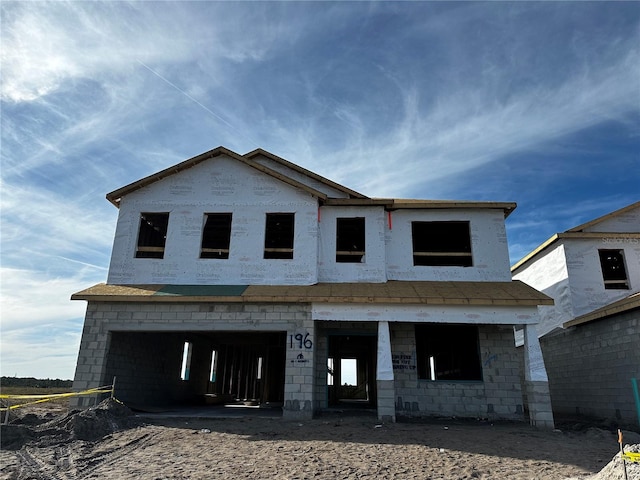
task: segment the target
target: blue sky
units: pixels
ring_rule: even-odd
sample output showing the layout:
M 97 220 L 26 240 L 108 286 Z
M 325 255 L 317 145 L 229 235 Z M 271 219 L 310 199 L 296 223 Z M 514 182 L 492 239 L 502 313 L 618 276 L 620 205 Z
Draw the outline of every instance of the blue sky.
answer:
M 370 196 L 510 201 L 520 205 L 506 222 L 512 263 L 552 235 L 640 199 L 640 2 L 339 3 L 317 2 L 1 2 L 1 255 L 2 375 L 72 378 L 86 303 L 69 301 L 70 294 L 105 280 L 118 210 L 105 200 L 105 193 L 222 144 L 241 154 L 260 147 Z

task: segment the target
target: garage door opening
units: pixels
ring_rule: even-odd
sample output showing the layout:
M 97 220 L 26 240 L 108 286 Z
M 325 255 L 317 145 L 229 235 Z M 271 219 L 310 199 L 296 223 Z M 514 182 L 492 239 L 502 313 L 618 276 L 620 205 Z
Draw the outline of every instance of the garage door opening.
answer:
M 116 397 L 131 407 L 142 409 L 150 407 L 208 405 L 258 406 L 281 407 L 284 400 L 284 381 L 286 332 L 111 332 L 104 378 L 117 377 Z

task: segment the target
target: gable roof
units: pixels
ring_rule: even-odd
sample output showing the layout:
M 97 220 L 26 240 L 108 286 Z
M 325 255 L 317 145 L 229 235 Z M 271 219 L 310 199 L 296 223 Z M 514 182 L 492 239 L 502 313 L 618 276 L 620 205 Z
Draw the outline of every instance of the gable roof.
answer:
M 590 221 L 570 229 L 566 232 L 582 232 L 586 229 L 594 226 L 604 221 L 618 216 L 636 208 L 640 207 L 640 201 L 634 203 L 617 210 L 609 213 Z
M 599 217 L 590 221 L 567 230 L 562 233 L 557 233 L 553 235 L 548 239 L 522 258 L 511 267 L 511 272 L 513 273 L 539 254 L 554 244 L 560 239 L 567 238 L 640 238 L 640 233 L 632 232 L 586 232 L 585 229 L 592 227 L 598 224 L 616 217 L 636 208 L 640 207 L 640 201 L 639 201 Z
M 107 194 L 106 198 L 118 208 L 122 197 L 156 182 L 219 156 L 225 155 L 261 172 L 299 189 L 307 192 L 319 199 L 324 205 L 339 206 L 382 206 L 387 210 L 410 209 L 498 209 L 503 210 L 505 219 L 517 207 L 515 202 L 502 202 L 447 200 L 400 199 L 378 198 L 371 198 L 328 179 L 264 150 L 259 148 L 244 155 L 241 155 L 222 146 L 215 148 L 122 187 Z M 256 160 L 258 156 L 263 156 L 310 179 L 346 194 L 349 198 L 331 198 L 327 194 L 272 168 L 267 167 Z
M 600 319 L 604 319 L 613 315 L 624 313 L 631 310 L 640 308 L 640 292 L 636 292 L 624 298 L 599 308 L 591 312 L 582 315 L 564 323 L 563 324 L 563 328 L 567 328 L 580 325 Z
M 264 156 L 277 163 L 330 187 L 343 192 L 351 198 L 358 198 L 365 199 L 369 197 L 350 189 L 302 167 L 286 160 L 265 150 L 258 148 L 242 156 L 248 159 L 253 159 L 259 156 Z
M 118 208 L 122 197 L 132 192 L 147 186 L 165 178 L 195 166 L 201 163 L 222 155 L 230 157 L 246 165 L 292 186 L 303 190 L 320 199 L 325 200 L 327 195 L 305 184 L 274 170 L 264 166 L 244 156 L 238 154 L 224 147 L 220 146 L 214 149 L 191 158 L 127 185 L 111 192 L 106 195 L 106 198 Z

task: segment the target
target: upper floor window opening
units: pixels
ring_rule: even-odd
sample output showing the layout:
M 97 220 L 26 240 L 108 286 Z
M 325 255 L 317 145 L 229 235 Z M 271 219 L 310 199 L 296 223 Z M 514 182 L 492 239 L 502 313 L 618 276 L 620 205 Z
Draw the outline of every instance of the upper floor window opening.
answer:
M 473 265 L 470 230 L 470 221 L 413 221 L 412 226 L 413 262 L 415 266 L 458 266 L 467 267 Z
M 294 225 L 295 213 L 266 213 L 266 218 L 264 259 L 293 259 L 294 235 Z
M 136 254 L 136 258 L 155 258 L 162 259 L 164 255 L 169 215 L 169 212 L 144 212 L 140 214 L 140 220 Z
M 228 259 L 229 257 L 232 217 L 232 213 L 207 213 L 205 217 L 204 225 L 202 235 L 200 258 L 215 259 Z
M 629 284 L 625 266 L 624 254 L 623 250 L 605 249 L 598 250 L 605 289 L 629 289 Z
M 341 263 L 359 263 L 363 262 L 365 251 L 365 217 L 357 217 L 353 218 L 336 218 L 336 262 Z

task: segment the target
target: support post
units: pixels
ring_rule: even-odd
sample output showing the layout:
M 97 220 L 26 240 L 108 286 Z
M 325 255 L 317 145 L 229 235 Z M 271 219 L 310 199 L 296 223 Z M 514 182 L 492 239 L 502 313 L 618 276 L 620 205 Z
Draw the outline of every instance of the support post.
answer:
M 378 326 L 377 359 L 376 381 L 377 383 L 377 412 L 379 420 L 394 422 L 396 421 L 395 408 L 395 390 L 390 337 L 388 321 L 379 321 Z
M 544 429 L 554 429 L 554 422 L 548 380 L 541 349 L 535 325 L 525 325 L 524 330 L 524 355 L 525 377 L 524 385 L 527 396 L 530 424 L 533 426 Z

